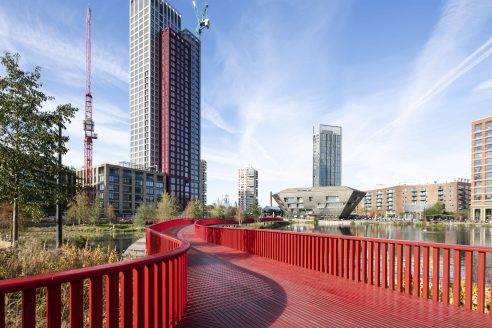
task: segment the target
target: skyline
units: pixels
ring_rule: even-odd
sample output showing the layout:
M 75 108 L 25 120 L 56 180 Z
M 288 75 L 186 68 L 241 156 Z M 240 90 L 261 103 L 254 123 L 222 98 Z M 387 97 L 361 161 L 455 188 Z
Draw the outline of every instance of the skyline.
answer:
M 470 177 L 470 121 L 489 116 L 492 85 L 491 69 L 492 37 L 486 32 L 491 28 L 492 4 L 476 1 L 419 1 L 403 4 L 386 1 L 370 6 L 359 1 L 313 1 L 309 9 L 300 1 L 285 1 L 236 3 L 232 1 L 209 1 L 212 26 L 202 37 L 202 159 L 208 162 L 207 198 L 211 204 L 221 195 L 229 193 L 233 204 L 237 193 L 237 169 L 251 164 L 260 172 L 259 199 L 261 205 L 268 205 L 268 195 L 287 188 L 311 185 L 312 159 L 312 126 L 320 124 L 339 125 L 344 129 L 342 167 L 342 185 L 364 190 L 379 184 L 396 184 Z M 80 109 L 69 130 L 71 151 L 63 161 L 78 168 L 83 163 L 83 136 L 82 125 L 85 88 L 85 2 L 69 3 L 58 1 L 42 5 L 34 1 L 19 2 L 8 0 L 0 5 L 0 50 L 20 53 L 22 67 L 26 69 L 41 65 L 45 92 L 56 97 L 47 107 L 69 102 Z M 100 138 L 94 142 L 94 165 L 109 162 L 129 161 L 129 135 L 128 38 L 129 22 L 128 5 L 114 0 L 92 5 L 93 19 L 93 87 L 95 128 Z M 182 14 L 184 28 L 193 30 L 196 25 L 191 1 L 170 1 Z

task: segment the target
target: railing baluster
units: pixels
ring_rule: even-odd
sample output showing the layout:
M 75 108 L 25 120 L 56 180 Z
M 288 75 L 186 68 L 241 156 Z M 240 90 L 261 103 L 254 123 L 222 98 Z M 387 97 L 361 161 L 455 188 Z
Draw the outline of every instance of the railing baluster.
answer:
M 0 293 L 0 328 L 5 328 L 5 295 L 2 293 Z
M 122 327 L 127 327 L 132 325 L 132 315 L 133 303 L 132 305 L 133 297 L 133 292 L 132 271 L 125 271 L 120 274 L 120 318 Z M 92 292 L 92 286 L 91 289 L 91 298 L 93 297 Z M 100 299 L 102 297 L 102 293 L 99 296 Z M 92 285 L 92 279 L 91 281 L 91 287 Z M 101 293 L 98 290 L 97 293 Z M 94 297 L 98 297 L 95 294 Z
M 415 244 L 413 251 L 414 258 L 413 269 L 413 295 L 417 297 L 421 296 L 420 291 L 420 280 L 421 282 L 420 275 L 420 246 L 416 245 Z
M 389 276 L 388 278 L 389 288 L 393 290 L 395 289 L 395 244 L 390 242 L 389 247 Z
M 397 257 L 396 255 L 397 260 L 396 264 L 397 268 L 397 285 L 396 290 L 401 293 L 403 292 L 403 246 L 402 244 L 398 244 L 396 245 L 396 249 Z
M 472 298 L 473 276 L 472 270 L 473 264 L 473 252 L 469 250 L 465 251 L 465 302 L 464 307 L 467 309 L 471 310 L 472 308 Z
M 367 283 L 367 242 L 368 241 L 364 240 L 362 241 L 361 241 L 362 263 L 361 262 L 362 268 L 362 282 Z
M 369 263 L 368 268 L 368 281 L 371 285 L 374 284 L 374 260 L 374 251 L 373 247 L 374 245 L 372 241 L 371 241 L 369 242 L 368 243 L 368 251 L 369 257 L 368 259 Z
M 36 290 L 34 289 L 22 290 L 22 323 L 24 328 L 34 328 L 36 325 Z
M 460 250 L 456 249 L 454 249 L 453 260 L 453 271 L 454 269 L 453 278 L 453 304 L 458 307 L 460 307 L 461 281 L 461 263 Z
M 411 271 L 412 266 L 411 263 L 411 245 L 405 245 L 405 290 L 406 294 L 410 295 L 411 293 L 411 280 L 412 282 Z
M 83 281 L 79 280 L 78 281 L 74 281 L 70 283 L 70 326 L 73 328 L 80 327 L 84 327 L 84 320 L 83 309 L 84 311 L 83 302 Z
M 153 265 L 145 265 L 144 268 L 144 304 L 145 302 L 144 309 L 145 313 L 144 315 L 145 323 L 145 327 L 150 327 L 154 326 L 154 321 L 153 323 L 154 315 L 154 309 L 153 305 L 154 297 L 154 281 L 153 277 L 154 273 L 153 269 Z M 180 289 L 181 287 L 181 281 L 176 280 L 177 288 Z
M 376 246 L 375 269 L 375 275 L 376 279 L 375 283 L 377 286 L 381 286 L 381 244 L 380 242 L 376 242 Z
M 449 248 L 444 248 L 443 251 L 443 273 L 442 298 L 442 302 L 446 304 L 449 304 L 449 291 L 450 259 L 450 252 Z
M 388 245 L 386 241 L 382 243 L 382 287 L 384 288 L 388 288 L 388 272 L 387 249 Z
M 114 273 L 108 275 L 106 279 L 106 316 L 105 314 L 106 320 L 106 328 L 118 328 L 118 312 L 119 306 L 118 302 L 119 292 L 118 287 L 119 273 Z
M 90 278 L 89 283 L 89 324 L 91 328 L 101 328 L 103 323 L 103 289 L 102 276 L 98 275 Z
M 432 250 L 433 250 L 432 255 L 433 268 L 432 277 L 432 297 L 433 301 L 438 302 L 439 300 L 439 269 L 440 263 L 439 248 L 437 247 L 433 247 Z
M 47 287 L 46 302 L 46 327 L 61 327 L 61 285 L 57 284 Z
M 351 280 L 355 280 L 356 275 L 355 272 L 355 240 L 351 239 L 350 242 L 350 258 L 349 264 L 350 278 Z
M 145 317 L 145 300 L 144 302 L 145 297 L 144 288 L 145 288 L 144 275 L 144 270 L 143 267 L 134 268 L 132 274 L 133 288 L 133 327 L 143 327 L 145 320 L 144 315 Z
M 424 245 L 423 250 L 423 284 L 422 297 L 428 300 L 429 296 L 429 247 Z
M 477 291 L 478 295 L 477 300 L 477 310 L 482 313 L 484 313 L 485 305 L 485 257 L 486 253 L 484 252 L 478 252 L 478 275 L 477 280 L 478 278 L 477 285 L 478 289 Z

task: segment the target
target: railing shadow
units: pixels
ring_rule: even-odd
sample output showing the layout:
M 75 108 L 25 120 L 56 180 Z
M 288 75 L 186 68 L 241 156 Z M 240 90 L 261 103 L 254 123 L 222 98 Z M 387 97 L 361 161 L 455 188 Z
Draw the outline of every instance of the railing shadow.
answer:
M 253 256 L 245 253 L 224 256 L 224 254 L 202 252 L 193 246 L 188 254 L 188 306 L 184 318 L 178 327 L 195 327 L 199 326 L 216 327 L 269 327 L 280 317 L 287 305 L 287 296 L 283 288 L 273 280 L 257 273 L 229 262 L 228 259 L 245 257 L 245 258 Z

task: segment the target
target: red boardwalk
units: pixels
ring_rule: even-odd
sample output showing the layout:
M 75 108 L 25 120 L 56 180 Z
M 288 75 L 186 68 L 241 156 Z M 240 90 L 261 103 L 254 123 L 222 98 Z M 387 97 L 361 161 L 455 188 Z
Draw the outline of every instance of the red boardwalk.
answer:
M 189 289 L 187 311 L 179 327 L 383 327 L 492 327 L 492 320 L 489 316 L 444 304 L 400 294 L 391 290 L 363 284 L 236 251 L 229 248 L 207 243 L 195 237 L 193 225 L 182 228 L 176 228 L 179 237 L 190 242 L 192 246 L 188 256 L 189 267 L 188 276 Z

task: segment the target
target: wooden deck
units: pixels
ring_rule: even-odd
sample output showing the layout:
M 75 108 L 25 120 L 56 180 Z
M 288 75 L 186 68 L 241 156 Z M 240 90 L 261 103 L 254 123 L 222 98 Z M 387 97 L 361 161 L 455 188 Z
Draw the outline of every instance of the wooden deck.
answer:
M 170 233 L 190 242 L 192 246 L 188 255 L 188 303 L 185 317 L 178 327 L 492 327 L 492 317 L 453 306 L 404 295 L 390 290 L 338 278 L 322 273 L 300 268 L 204 242 L 194 236 L 194 226 L 175 227 Z

